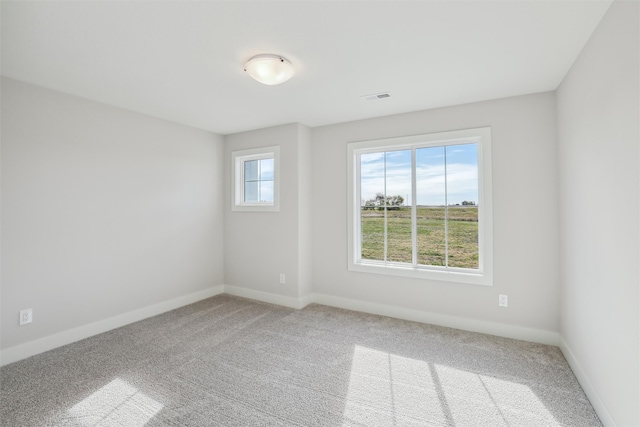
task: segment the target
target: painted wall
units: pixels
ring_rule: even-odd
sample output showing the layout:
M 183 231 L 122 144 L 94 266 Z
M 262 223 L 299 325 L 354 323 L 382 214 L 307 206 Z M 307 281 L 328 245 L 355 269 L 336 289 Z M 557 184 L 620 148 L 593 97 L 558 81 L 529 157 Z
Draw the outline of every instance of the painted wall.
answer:
M 538 330 L 557 332 L 559 328 L 559 242 L 558 233 L 555 93 L 543 93 L 499 100 L 339 124 L 312 129 L 314 214 L 313 255 L 314 292 L 318 293 L 439 314 L 519 326 Z M 347 182 L 346 171 L 348 142 L 430 133 L 479 127 L 492 126 L 494 238 L 494 287 L 386 276 L 347 271 Z M 508 294 L 509 308 L 498 308 L 498 294 Z
M 83 325 L 222 284 L 223 276 L 222 204 L 222 137 L 209 133 L 16 81 L 2 78 L 2 267 L 2 324 L 1 341 L 3 349 Z M 33 324 L 18 327 L 18 310 L 33 307 Z
M 239 295 L 260 298 L 255 292 L 260 292 L 292 298 L 290 305 L 296 306 L 301 293 L 310 291 L 310 272 L 309 263 L 310 251 L 303 241 L 310 223 L 305 216 L 309 211 L 307 199 L 309 176 L 310 141 L 307 128 L 299 124 L 291 124 L 225 136 L 224 234 L 225 238 L 224 259 L 225 284 L 245 292 L 235 292 Z M 276 212 L 240 212 L 231 210 L 232 151 L 236 151 L 276 145 L 280 147 L 280 210 Z M 279 280 L 280 272 L 286 275 L 286 284 L 281 284 Z M 282 299 L 274 299 L 275 303 L 290 304 Z
M 298 148 L 298 215 L 299 275 L 298 298 L 304 298 L 310 296 L 312 292 L 312 230 L 313 206 L 316 201 L 312 192 L 312 184 L 311 129 L 303 125 L 299 125 Z
M 640 132 L 639 81 L 639 2 L 615 1 L 557 91 L 560 187 L 562 315 L 561 329 L 565 353 L 605 424 L 640 425 L 639 272 L 640 178 L 639 157 Z

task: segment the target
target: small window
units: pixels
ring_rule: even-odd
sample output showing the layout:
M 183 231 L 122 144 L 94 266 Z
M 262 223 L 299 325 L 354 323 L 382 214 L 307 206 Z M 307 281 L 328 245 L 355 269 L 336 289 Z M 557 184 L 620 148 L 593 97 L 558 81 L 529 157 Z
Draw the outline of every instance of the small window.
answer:
M 489 127 L 462 131 L 354 143 L 348 144 L 349 170 L 349 270 L 490 285 L 492 281 L 491 160 Z
M 248 150 L 236 151 L 232 153 L 232 163 L 234 170 L 232 210 L 237 211 L 279 211 L 279 187 L 278 183 L 279 147 L 275 146 Z

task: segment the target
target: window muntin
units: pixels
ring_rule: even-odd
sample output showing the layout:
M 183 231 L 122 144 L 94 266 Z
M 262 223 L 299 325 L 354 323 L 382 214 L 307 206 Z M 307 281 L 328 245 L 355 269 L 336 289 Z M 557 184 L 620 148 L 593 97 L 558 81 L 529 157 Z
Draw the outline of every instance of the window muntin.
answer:
M 279 157 L 279 147 L 275 146 L 232 152 L 233 173 L 232 210 L 239 211 L 279 211 L 279 183 L 278 179 Z
M 349 144 L 350 192 L 353 202 L 350 206 L 349 257 L 349 269 L 354 270 L 484 284 L 492 284 L 492 244 L 490 150 L 490 128 L 463 131 L 354 143 Z

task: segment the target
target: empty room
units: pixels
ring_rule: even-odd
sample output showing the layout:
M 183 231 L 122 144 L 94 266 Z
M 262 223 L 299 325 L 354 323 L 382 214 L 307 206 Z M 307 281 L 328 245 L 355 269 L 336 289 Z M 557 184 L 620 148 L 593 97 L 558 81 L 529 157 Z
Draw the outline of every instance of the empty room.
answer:
M 483 426 L 640 426 L 640 4 L 639 0 L 357 1 L 4 1 L 0 2 L 1 31 L 0 140 L 0 426 Z

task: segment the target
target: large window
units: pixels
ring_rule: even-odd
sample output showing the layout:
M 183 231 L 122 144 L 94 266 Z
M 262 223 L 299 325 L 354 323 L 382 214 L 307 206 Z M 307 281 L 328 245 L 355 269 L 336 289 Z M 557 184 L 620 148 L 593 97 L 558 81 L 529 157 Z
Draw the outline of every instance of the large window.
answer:
M 490 285 L 492 281 L 491 160 L 490 142 L 490 128 L 467 130 L 348 144 L 349 167 L 349 196 L 351 201 L 349 208 L 349 266 L 351 270 L 410 276 Z
M 243 211 L 277 211 L 279 207 L 279 185 L 278 178 L 279 148 L 278 146 L 232 152 L 232 164 L 234 169 L 232 210 Z

